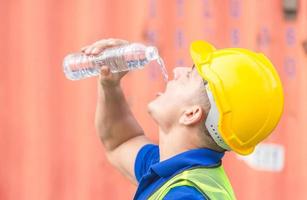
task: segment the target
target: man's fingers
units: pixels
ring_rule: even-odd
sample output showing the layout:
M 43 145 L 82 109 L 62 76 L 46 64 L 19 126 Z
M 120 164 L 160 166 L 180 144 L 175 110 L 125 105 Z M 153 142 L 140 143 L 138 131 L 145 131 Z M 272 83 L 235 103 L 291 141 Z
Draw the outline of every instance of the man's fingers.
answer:
M 88 47 L 85 51 L 84 53 L 87 55 L 91 55 L 91 53 L 95 47 L 96 46 L 91 45 L 93 46 Z
M 91 53 L 95 55 L 99 54 L 108 47 L 104 46 L 105 45 L 98 45 L 96 46 L 94 47 L 96 48 L 93 48 Z
M 102 44 L 94 44 L 89 47 L 85 49 L 84 53 L 87 55 L 95 55 L 99 54 L 104 50 L 107 48 L 110 48 L 115 46 L 111 44 L 106 44 L 100 43 Z
M 86 49 L 90 47 L 90 45 L 86 45 L 88 46 L 85 46 L 81 48 L 81 52 L 83 52 L 84 53 Z
M 97 47 L 95 47 L 92 51 L 91 53 L 95 55 L 96 55 L 102 52 L 101 48 Z
M 128 41 L 123 40 L 119 39 L 106 39 L 95 42 L 91 45 L 83 47 L 81 50 L 81 51 L 87 55 L 95 55 L 99 54 L 105 50 L 105 49 L 114 47 L 123 45 L 128 44 Z
M 105 50 L 105 49 L 123 45 L 128 44 L 128 42 L 123 40 L 107 40 L 105 41 L 101 41 L 95 44 L 94 43 L 95 48 L 91 49 L 91 53 L 95 55 L 99 54 Z

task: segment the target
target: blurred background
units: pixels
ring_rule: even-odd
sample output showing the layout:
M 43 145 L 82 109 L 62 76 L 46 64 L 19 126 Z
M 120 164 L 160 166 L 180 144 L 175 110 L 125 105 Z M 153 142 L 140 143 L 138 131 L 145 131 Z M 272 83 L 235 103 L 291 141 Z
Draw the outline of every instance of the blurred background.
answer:
M 307 132 L 307 0 L 129 0 L 0 0 L 0 127 L 0 200 L 71 200 L 132 199 L 136 188 L 125 179 L 107 163 L 102 146 L 94 129 L 94 116 L 96 100 L 96 77 L 74 82 L 66 79 L 63 72 L 62 63 L 64 56 L 69 53 L 78 51 L 84 46 L 104 38 L 120 38 L 157 46 L 171 76 L 172 70 L 175 66 L 192 66 L 188 51 L 190 42 L 197 39 L 207 40 L 218 48 L 235 47 L 242 47 L 265 53 L 275 65 L 283 83 L 285 95 L 285 107 L 282 119 L 272 136 L 259 146 L 253 154 L 247 157 L 241 157 L 229 152 L 224 159 L 224 164 L 239 200 L 307 199 Z M 143 70 L 138 70 L 131 73 L 122 81 L 127 99 L 137 119 L 143 126 L 148 136 L 157 141 L 157 127 L 147 113 L 146 105 L 165 84 L 156 64 L 152 64 Z

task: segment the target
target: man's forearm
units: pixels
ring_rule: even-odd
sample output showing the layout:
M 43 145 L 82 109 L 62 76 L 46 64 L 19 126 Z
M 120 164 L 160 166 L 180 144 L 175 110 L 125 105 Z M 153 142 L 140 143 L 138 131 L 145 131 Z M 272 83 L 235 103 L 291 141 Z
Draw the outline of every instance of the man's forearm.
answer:
M 132 113 L 126 101 L 122 90 L 119 85 L 109 86 L 104 86 L 99 83 L 98 90 L 98 98 L 96 112 L 96 117 L 95 122 L 97 131 L 107 151 L 111 151 L 126 141 L 136 136 L 143 135 L 143 131 L 137 122 Z

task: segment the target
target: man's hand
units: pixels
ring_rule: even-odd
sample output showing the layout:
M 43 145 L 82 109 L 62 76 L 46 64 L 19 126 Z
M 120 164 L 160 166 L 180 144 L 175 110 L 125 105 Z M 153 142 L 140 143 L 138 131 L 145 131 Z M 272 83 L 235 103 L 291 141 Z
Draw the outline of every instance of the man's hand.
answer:
M 96 42 L 91 45 L 86 46 L 82 48 L 81 47 L 81 51 L 87 55 L 93 55 L 93 56 L 97 55 L 101 53 L 105 50 L 109 48 L 119 47 L 120 46 L 129 44 L 129 42 L 125 40 L 117 39 L 104 39 L 106 40 L 101 40 Z M 111 73 L 110 68 L 107 66 L 103 66 L 101 69 L 101 73 L 99 79 L 101 85 L 104 86 L 115 86 L 119 85 L 121 79 L 124 75 L 128 73 L 128 71 L 124 72 L 115 73 Z

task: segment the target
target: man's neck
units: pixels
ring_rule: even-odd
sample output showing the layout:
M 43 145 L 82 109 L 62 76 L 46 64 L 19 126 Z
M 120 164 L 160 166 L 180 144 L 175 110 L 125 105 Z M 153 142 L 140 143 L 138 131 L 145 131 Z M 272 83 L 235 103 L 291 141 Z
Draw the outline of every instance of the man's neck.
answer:
M 169 131 L 166 133 L 160 129 L 159 130 L 159 139 L 160 157 L 160 161 L 162 161 L 172 157 L 186 151 L 197 148 L 201 148 L 201 146 L 197 137 L 197 134 L 195 129 L 191 128 L 189 130 L 185 128 L 173 128 L 173 129 Z

